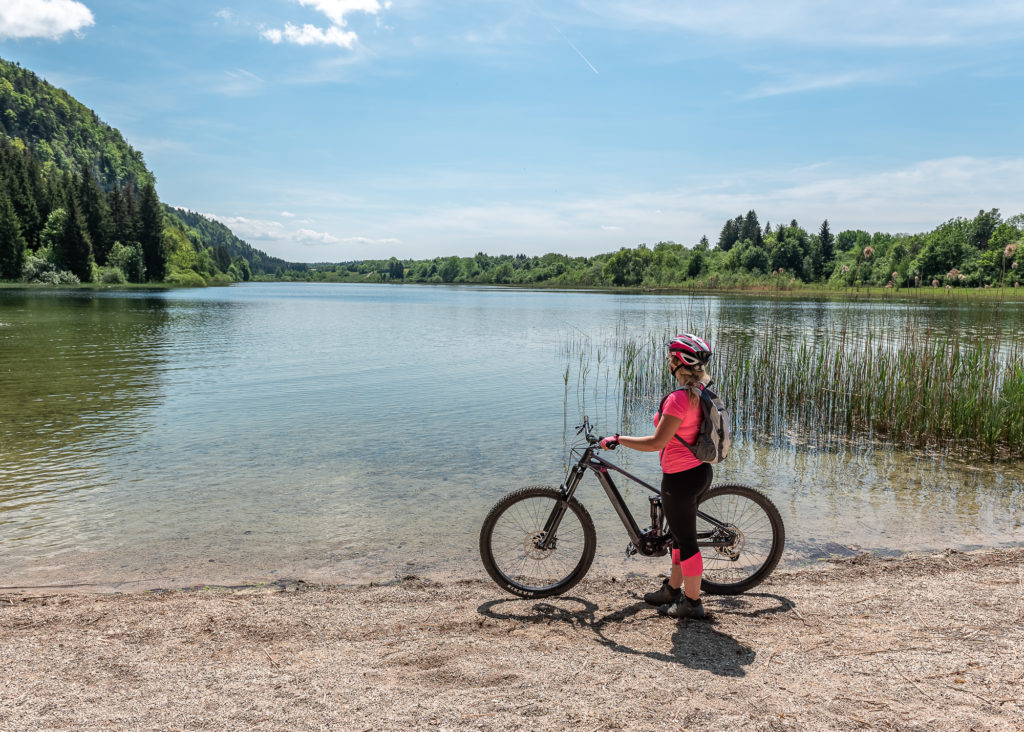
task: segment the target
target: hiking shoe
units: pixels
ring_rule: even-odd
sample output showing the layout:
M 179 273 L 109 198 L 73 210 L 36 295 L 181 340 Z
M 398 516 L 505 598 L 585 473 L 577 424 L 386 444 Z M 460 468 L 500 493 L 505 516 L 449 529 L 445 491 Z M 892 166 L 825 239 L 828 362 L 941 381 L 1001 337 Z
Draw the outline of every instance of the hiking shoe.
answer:
M 675 618 L 705 618 L 705 613 L 704 608 L 700 599 L 695 601 L 682 594 L 675 602 L 664 604 L 658 608 L 659 614 Z
M 681 596 L 681 588 L 672 588 L 669 584 L 668 579 L 664 579 L 661 589 L 644 594 L 644 601 L 651 605 L 658 606 L 677 602 Z

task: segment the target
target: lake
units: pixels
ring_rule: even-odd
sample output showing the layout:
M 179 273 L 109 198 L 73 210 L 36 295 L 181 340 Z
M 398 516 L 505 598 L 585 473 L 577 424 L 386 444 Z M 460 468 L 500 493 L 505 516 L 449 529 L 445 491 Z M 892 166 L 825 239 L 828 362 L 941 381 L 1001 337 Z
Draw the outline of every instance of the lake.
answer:
M 605 434 L 620 431 L 620 421 L 640 421 L 620 413 L 613 385 L 596 379 L 581 388 L 572 343 L 621 330 L 675 329 L 675 324 L 728 320 L 756 328 L 769 310 L 782 338 L 824 331 L 835 318 L 883 319 L 895 327 L 915 309 L 980 336 L 1022 337 L 1024 317 L 1018 302 L 994 319 L 986 307 L 958 304 L 776 300 L 769 305 L 750 297 L 620 294 L 447 286 L 257 283 L 220 288 L 152 292 L 0 290 L 0 566 L 5 586 L 72 585 L 82 589 L 133 589 L 213 583 L 234 584 L 291 578 L 349 584 L 406 575 L 483 577 L 475 541 L 482 517 L 499 496 L 524 484 L 561 482 L 572 427 L 586 410 Z M 1016 545 L 1024 541 L 1024 469 L 1017 465 L 966 462 L 878 445 L 819 448 L 796 437 L 784 444 L 742 440 L 715 478 L 764 488 L 782 510 L 789 539 L 785 562 L 805 562 L 862 548 L 881 552 Z M 617 574 L 660 572 L 661 560 L 623 558 L 627 538 L 595 480 L 587 478 L 579 496 L 599 524 L 598 570 Z M 635 473 L 658 480 L 657 456 L 617 453 Z M 647 499 L 634 489 L 627 497 L 643 517 Z M 728 374 L 714 374 L 728 398 Z

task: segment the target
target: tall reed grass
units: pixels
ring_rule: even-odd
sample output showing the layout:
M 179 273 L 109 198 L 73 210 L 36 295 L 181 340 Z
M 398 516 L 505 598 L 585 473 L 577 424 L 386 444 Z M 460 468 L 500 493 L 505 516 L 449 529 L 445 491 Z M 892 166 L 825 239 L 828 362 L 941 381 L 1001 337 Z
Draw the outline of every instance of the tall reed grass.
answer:
M 984 337 L 968 336 L 960 329 L 935 322 L 929 312 L 882 313 L 866 318 L 861 313 L 815 329 L 789 330 L 783 321 L 731 327 L 726 320 L 684 323 L 683 329 L 708 335 L 717 350 L 710 371 L 733 416 L 734 428 L 740 440 L 800 442 L 824 447 L 844 442 L 883 442 L 907 447 L 935 449 L 958 455 L 1014 460 L 1024 458 L 1024 345 L 1021 338 L 1007 338 L 998 328 Z M 615 417 L 622 423 L 644 423 L 662 395 L 675 386 L 665 366 L 665 343 L 678 329 L 638 333 L 621 327 L 599 346 L 581 338 L 566 345 L 566 351 L 578 354 L 597 348 L 603 357 L 606 398 L 615 399 Z M 603 373 L 600 367 L 594 373 L 577 370 L 577 385 Z M 602 394 L 594 391 L 591 404 Z

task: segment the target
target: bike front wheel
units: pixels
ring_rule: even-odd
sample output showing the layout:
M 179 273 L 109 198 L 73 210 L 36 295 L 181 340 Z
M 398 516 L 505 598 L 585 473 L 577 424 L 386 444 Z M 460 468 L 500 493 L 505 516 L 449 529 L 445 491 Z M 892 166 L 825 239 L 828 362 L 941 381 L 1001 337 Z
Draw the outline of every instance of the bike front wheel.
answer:
M 756 489 L 740 484 L 719 484 L 711 487 L 699 505 L 699 510 L 727 527 L 732 537 L 730 545 L 700 546 L 704 568 L 702 590 L 708 594 L 729 595 L 742 593 L 761 583 L 773 571 L 780 559 L 785 545 L 785 531 L 780 512 L 768 497 Z M 697 523 L 698 535 L 714 534 L 716 527 L 698 516 Z
M 573 498 L 569 500 L 564 514 L 555 531 L 554 539 L 545 550 L 538 547 L 545 538 L 544 530 L 550 518 L 563 501 L 560 490 L 545 486 L 531 486 L 511 493 L 499 500 L 486 516 L 480 534 L 480 553 L 485 568 L 493 580 L 503 589 L 525 598 L 541 598 L 564 593 L 583 578 L 592 564 L 596 549 L 596 533 L 593 522 L 585 508 Z

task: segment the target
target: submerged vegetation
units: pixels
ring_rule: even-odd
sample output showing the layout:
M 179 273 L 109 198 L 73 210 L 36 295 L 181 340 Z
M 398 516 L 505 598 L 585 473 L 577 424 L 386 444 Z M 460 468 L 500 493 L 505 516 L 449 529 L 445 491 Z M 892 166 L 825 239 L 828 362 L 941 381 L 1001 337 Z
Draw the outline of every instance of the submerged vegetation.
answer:
M 712 372 L 732 413 L 738 440 L 827 448 L 851 441 L 877 442 L 938 451 L 960 457 L 1015 460 L 1024 459 L 1024 343 L 997 328 L 983 337 L 935 320 L 932 314 L 910 309 L 905 314 L 884 313 L 870 321 L 847 319 L 824 328 L 795 330 L 770 319 L 755 326 L 691 321 L 690 329 L 710 334 L 717 351 Z M 623 424 L 645 424 L 661 396 L 673 387 L 664 364 L 663 344 L 677 329 L 639 332 L 620 326 L 612 337 L 600 344 L 577 335 L 569 338 L 563 351 L 573 357 L 566 374 L 567 395 L 572 370 L 581 401 L 615 400 L 614 410 Z

